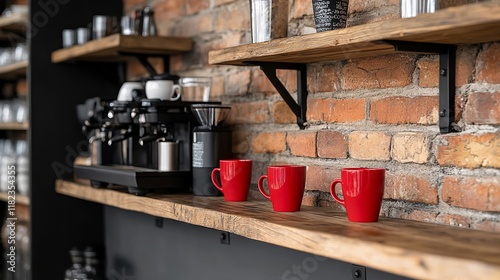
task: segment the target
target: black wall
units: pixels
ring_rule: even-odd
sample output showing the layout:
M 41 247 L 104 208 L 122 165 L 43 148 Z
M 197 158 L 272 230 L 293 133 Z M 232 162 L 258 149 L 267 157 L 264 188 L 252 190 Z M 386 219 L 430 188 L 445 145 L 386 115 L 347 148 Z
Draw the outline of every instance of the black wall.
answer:
M 82 246 L 103 243 L 102 206 L 59 195 L 55 191 L 55 179 L 63 177 L 71 177 L 71 168 L 75 153 L 84 138 L 76 118 L 75 106 L 90 97 L 104 95 L 116 95 L 120 85 L 118 81 L 118 64 L 52 64 L 51 53 L 62 46 L 61 33 L 64 28 L 85 27 L 95 14 L 121 15 L 122 11 L 122 1 L 114 0 L 99 1 L 95 0 L 32 0 L 30 4 L 30 26 L 28 42 L 31 51 L 28 78 L 31 110 L 29 138 L 31 142 L 31 224 L 32 250 L 32 279 L 62 279 L 66 268 L 70 266 L 68 251 L 74 245 Z
M 106 272 L 108 279 L 121 279 L 154 280 L 158 279 L 187 280 L 314 280 L 324 279 L 347 280 L 352 279 L 352 264 L 338 261 L 252 240 L 232 234 L 230 236 L 230 245 L 220 244 L 220 231 L 209 229 L 167 219 L 158 218 L 140 213 L 126 211 L 111 207 L 104 207 L 107 257 L 107 268 Z M 388 280 L 405 278 L 366 268 L 366 279 L 379 279 Z M 158 226 L 159 220 L 163 226 Z

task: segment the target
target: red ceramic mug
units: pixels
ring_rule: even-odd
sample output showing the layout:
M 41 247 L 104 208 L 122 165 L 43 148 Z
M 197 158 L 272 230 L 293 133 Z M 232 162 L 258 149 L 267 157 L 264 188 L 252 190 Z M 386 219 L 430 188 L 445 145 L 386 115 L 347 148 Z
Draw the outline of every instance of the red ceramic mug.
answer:
M 289 212 L 300 211 L 305 186 L 306 174 L 306 166 L 292 165 L 277 165 L 275 166 L 268 166 L 267 171 L 267 175 L 262 175 L 258 181 L 258 187 L 263 196 L 272 202 L 273 210 L 277 212 Z M 269 193 L 266 192 L 263 187 L 263 183 L 264 179 L 267 179 Z
M 376 168 L 346 168 L 341 170 L 341 179 L 336 179 L 331 183 L 330 190 L 331 195 L 337 202 L 343 205 L 346 209 L 348 220 L 354 222 L 374 222 L 378 221 L 384 190 L 385 176 L 385 170 Z M 340 183 L 341 183 L 344 200 L 340 199 L 335 192 L 335 186 Z
M 214 168 L 211 173 L 211 178 L 214 186 L 222 192 L 226 201 L 246 201 L 248 194 L 251 180 L 252 162 L 251 160 L 239 159 L 231 159 L 229 160 L 220 160 L 220 168 Z M 216 173 L 220 173 L 220 183 L 217 179 Z

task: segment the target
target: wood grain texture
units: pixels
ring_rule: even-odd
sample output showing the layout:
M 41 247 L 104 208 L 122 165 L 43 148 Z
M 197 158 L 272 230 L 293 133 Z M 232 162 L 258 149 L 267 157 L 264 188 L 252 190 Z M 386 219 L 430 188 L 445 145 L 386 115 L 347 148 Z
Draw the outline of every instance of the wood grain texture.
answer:
M 185 194 L 151 194 L 146 197 L 139 197 L 121 191 L 105 189 L 98 189 L 66 181 L 59 180 L 56 184 L 56 191 L 62 194 L 119 208 L 184 222 L 195 225 L 229 232 L 252 239 L 330 258 L 366 266 L 396 274 L 422 279 L 483 279 L 486 274 L 488 279 L 500 279 L 500 235 L 498 234 L 414 221 L 384 218 L 376 223 L 354 223 L 348 222 L 345 214 L 333 211 L 326 208 L 303 207 L 300 212 L 288 213 L 274 213 L 269 201 L 251 201 L 232 203 L 225 202 L 222 197 L 202 197 Z
M 27 68 L 30 62 L 26 61 L 21 61 L 3 66 L 0 66 L 0 79 L 17 79 L 21 77 L 25 77 L 26 75 Z
M 79 45 L 64 49 L 55 50 L 52 54 L 52 62 L 57 63 L 77 60 L 92 61 L 122 61 L 131 58 L 121 55 L 125 53 L 160 55 L 175 55 L 185 53 L 191 51 L 192 47 L 192 41 L 190 38 L 176 37 L 166 37 L 154 36 L 146 37 L 115 34 L 98 40 L 94 40 L 82 45 Z
M 28 130 L 29 128 L 29 123 L 25 123 L 27 122 L 23 123 L 0 123 L 0 130 Z
M 496 41 L 500 39 L 500 1 L 495 1 L 448 8 L 429 14 L 423 14 L 413 18 L 401 18 L 355 26 L 342 29 L 286 38 L 277 39 L 267 42 L 237 46 L 209 52 L 209 64 L 240 65 L 253 61 L 309 63 L 332 60 L 339 60 L 388 54 L 396 52 L 393 46 L 383 42 L 383 40 L 392 40 L 446 44 L 470 44 Z
M 0 17 L 0 30 L 19 32 L 25 31 L 27 26 L 27 15 L 25 14 L 13 14 L 15 15 Z
M 15 199 L 16 205 L 22 205 L 29 206 L 30 202 L 30 200 L 28 196 L 20 195 L 21 194 L 16 194 Z M 3 201 L 8 202 L 9 200 L 9 196 L 5 193 L 0 193 L 0 201 Z

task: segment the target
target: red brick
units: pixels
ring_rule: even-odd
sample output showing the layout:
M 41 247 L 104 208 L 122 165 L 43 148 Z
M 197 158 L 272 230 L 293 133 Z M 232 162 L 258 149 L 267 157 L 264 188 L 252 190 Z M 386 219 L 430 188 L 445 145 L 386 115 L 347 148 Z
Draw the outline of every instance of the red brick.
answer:
M 439 62 L 437 58 L 433 58 L 425 57 L 425 58 L 418 60 L 416 64 L 419 70 L 419 78 L 418 82 L 420 87 L 437 87 L 439 83 Z
M 498 221 L 491 221 L 485 220 L 472 225 L 472 228 L 479 230 L 491 232 L 499 232 L 500 234 L 500 222 Z
M 476 65 L 477 65 L 476 74 L 476 80 L 479 82 L 493 83 L 500 84 L 500 75 L 497 73 L 500 73 L 500 43 L 494 43 L 489 45 L 485 45 L 483 50 L 478 54 Z
M 284 151 L 286 147 L 285 143 L 286 144 L 285 140 L 286 134 L 281 132 L 262 132 L 253 137 L 251 144 L 251 148 L 253 152 L 258 153 L 278 153 Z
M 457 207 L 472 209 L 482 211 L 500 212 L 500 179 L 497 177 L 454 177 L 448 176 L 443 178 L 442 194 L 442 198 L 444 202 Z
M 161 1 L 155 3 L 154 7 L 155 13 L 155 21 L 157 24 L 159 29 L 162 29 L 162 25 L 170 23 L 174 20 L 184 15 L 183 1 Z
M 180 2 L 184 2 L 185 4 L 186 14 L 189 15 L 195 14 L 200 12 L 200 11 L 208 9 L 210 4 L 210 1 L 190 0 L 187 0 L 183 1 L 178 1 Z
M 411 98 L 407 97 L 390 97 L 374 101 L 371 103 L 370 112 L 370 120 L 377 124 L 433 124 L 437 123 L 438 113 L 438 97 L 432 96 L 420 96 Z
M 437 161 L 442 166 L 455 166 L 469 168 L 489 167 L 500 168 L 500 133 L 487 133 L 483 134 L 464 134 L 443 136 L 443 141 L 437 145 Z
M 280 100 L 273 103 L 273 108 L 272 112 L 273 122 L 279 124 L 291 124 L 296 123 L 297 119 L 295 115 L 288 106 L 283 100 Z
M 366 116 L 366 103 L 364 99 L 308 99 L 308 114 L 307 116 L 308 120 L 313 121 L 341 122 L 350 123 L 365 120 Z
M 318 148 L 317 149 L 318 157 L 323 158 L 347 158 L 347 137 L 340 132 L 334 131 L 319 131 L 317 137 L 317 144 Z
M 233 131 L 232 136 L 232 141 L 233 141 L 232 145 L 232 149 L 234 153 L 241 154 L 247 153 L 249 151 L 250 145 L 249 141 L 250 139 L 250 134 L 248 131 L 238 130 L 237 131 Z
M 258 68 L 253 68 L 252 73 L 252 80 L 250 90 L 250 92 L 255 93 L 257 93 L 276 92 L 276 91 L 272 84 L 267 78 L 263 72 Z
M 448 225 L 467 228 L 470 227 L 471 221 L 469 218 L 459 215 L 450 214 L 444 213 L 435 213 L 431 211 L 428 211 L 417 209 L 410 211 L 406 209 L 402 209 L 399 211 L 392 211 L 391 216 L 395 218 L 400 218 L 419 221 Z
M 340 69 L 339 64 L 333 64 L 312 64 L 308 69 L 308 79 L 309 91 L 313 93 L 324 92 L 336 92 L 340 87 L 340 82 L 339 77 Z
M 202 14 L 193 16 L 182 18 L 182 22 L 175 27 L 174 35 L 186 37 L 193 37 L 198 36 L 203 33 L 208 33 L 214 31 L 214 20 L 213 15 L 209 14 Z M 191 55 L 200 55 L 196 52 Z
M 402 55 L 393 55 L 389 56 L 384 56 L 352 60 L 342 69 L 342 88 L 347 90 L 360 89 L 389 88 L 408 86 L 411 82 L 411 78 L 413 70 L 413 61 L 408 56 Z
M 231 112 L 228 117 L 227 122 L 229 124 L 259 124 L 267 122 L 269 115 L 269 110 L 267 102 L 250 102 L 248 103 L 238 103 L 232 104 L 232 108 Z
M 125 13 L 131 12 L 134 8 L 141 8 L 148 3 L 147 2 L 146 0 L 124 0 L 123 3 L 123 5 Z M 18 2 L 20 2 L 19 0 L 15 1 Z M 26 1 L 21 1 L 22 2 L 28 2 Z
M 305 16 L 309 15 L 313 15 L 312 2 L 309 0 L 297 0 L 293 1 L 289 1 L 292 3 L 291 10 L 291 18 L 293 19 L 302 18 Z
M 464 119 L 467 123 L 476 124 L 500 124 L 500 92 L 493 93 L 485 92 L 479 93 L 473 93 L 469 95 L 464 114 Z
M 305 206 L 315 206 L 317 201 L 318 194 L 314 192 L 307 192 L 307 190 L 304 194 L 302 201 L 302 205 Z
M 250 26 L 250 16 L 249 3 L 245 2 L 244 5 L 238 5 L 234 7 L 228 8 L 220 9 L 216 16 L 216 32 L 225 32 L 229 30 L 238 31 L 245 31 L 249 30 Z M 202 2 L 208 2 L 207 0 Z
M 409 175 L 399 175 L 387 174 L 386 179 L 384 195 L 384 199 L 390 199 L 417 202 L 429 204 L 438 204 L 438 199 L 436 186 L 426 179 L 420 177 Z
M 350 123 L 365 120 L 366 116 L 366 101 L 363 99 L 330 99 L 331 103 L 330 107 L 332 112 L 328 115 L 327 122 Z
M 127 63 L 127 71 L 128 79 L 131 80 L 141 77 L 149 76 L 149 74 L 145 68 L 137 61 L 134 60 Z M 154 58 L 150 58 L 149 61 L 158 73 L 163 73 L 163 61 L 160 59 Z
M 330 185 L 335 178 L 340 178 L 340 169 L 336 168 L 329 168 L 322 166 L 315 165 L 311 165 L 307 167 L 306 186 L 306 190 L 317 190 L 329 193 L 330 191 Z
M 250 82 L 251 74 L 251 70 L 244 68 L 238 69 L 239 71 L 226 76 L 225 85 L 225 95 L 235 96 L 248 94 L 248 89 Z
M 224 80 L 224 76 L 220 75 L 221 76 L 215 76 L 211 77 L 212 81 L 210 92 L 210 97 L 211 99 L 215 99 L 220 101 L 222 96 L 224 95 L 224 89 L 225 85 Z
M 214 5 L 215 7 L 219 6 L 233 2 L 237 1 L 235 0 L 214 0 Z
M 400 133 L 393 135 L 392 146 L 392 158 L 397 161 L 404 163 L 414 162 L 415 163 L 425 163 L 429 161 L 430 155 L 430 139 L 425 133 L 409 132 Z
M 326 121 L 329 116 L 331 111 L 330 106 L 330 100 L 328 99 L 308 99 L 308 102 L 307 119 L 309 122 L 313 122 L 317 121 L 322 122 Z
M 287 134 L 287 142 L 290 149 L 292 155 L 297 156 L 312 157 L 316 157 L 316 132 L 295 132 Z
M 438 56 L 432 56 L 430 57 L 425 57 L 417 61 L 417 66 L 419 70 L 419 77 L 418 81 L 420 87 L 426 87 L 426 88 L 439 86 L 439 60 Z M 459 87 L 469 83 L 471 81 L 474 68 L 474 59 L 475 55 L 472 50 L 468 49 L 462 49 L 457 52 L 457 57 L 456 72 L 455 77 L 456 81 L 455 84 Z
M 352 158 L 364 160 L 390 160 L 390 149 L 391 137 L 382 132 L 360 131 L 354 131 L 349 136 L 349 153 Z

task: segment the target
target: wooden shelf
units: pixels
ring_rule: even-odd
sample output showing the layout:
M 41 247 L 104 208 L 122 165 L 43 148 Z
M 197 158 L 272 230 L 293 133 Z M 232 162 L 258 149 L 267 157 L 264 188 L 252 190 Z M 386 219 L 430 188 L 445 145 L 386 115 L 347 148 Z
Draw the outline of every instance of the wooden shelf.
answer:
M 176 37 L 165 37 L 155 36 L 147 37 L 115 34 L 98 40 L 91 41 L 83 45 L 79 45 L 64 49 L 55 50 L 52 54 L 52 63 L 58 63 L 78 60 L 87 61 L 121 61 L 129 59 L 127 56 L 123 56 L 123 54 L 139 54 L 162 55 L 175 55 L 185 53 L 191 51 L 192 47 L 192 41 L 190 38 Z
M 245 65 L 245 62 L 276 62 L 309 63 L 332 60 L 339 60 L 389 54 L 397 52 L 394 46 L 384 41 L 388 40 L 445 44 L 471 44 L 496 41 L 500 40 L 500 2 L 488 2 L 448 8 L 429 14 L 425 14 L 412 18 L 401 18 L 355 26 L 342 29 L 306 35 L 278 39 L 266 42 L 245 45 L 210 51 L 208 59 L 210 64 L 229 65 Z
M 25 123 L 27 122 L 23 123 L 0 123 L 0 130 L 28 130 L 29 128 L 29 123 Z
M 24 205 L 26 206 L 30 205 L 30 198 L 27 196 L 21 195 L 17 193 L 16 192 L 15 200 L 16 204 L 20 205 Z M 9 196 L 5 193 L 0 193 L 0 201 L 3 201 L 8 202 L 9 200 Z
M 10 16 L 8 16 L 0 17 L 0 30 L 16 32 L 20 33 L 26 31 L 27 25 L 27 15 L 25 14 L 19 13 L 21 14 L 14 14 Z
M 56 184 L 56 192 L 61 194 L 123 209 L 175 220 L 195 225 L 233 233 L 244 237 L 301 251 L 373 268 L 392 273 L 420 279 L 483 279 L 486 274 L 488 279 L 500 279 L 500 234 L 406 220 L 382 218 L 376 223 L 354 223 L 348 222 L 345 214 L 323 208 L 305 207 L 299 212 L 289 213 L 274 213 L 269 201 L 250 201 L 234 203 L 226 203 L 222 197 L 204 197 L 185 194 L 151 194 L 146 197 L 135 196 L 121 191 L 95 188 L 66 181 L 58 180 Z
M 3 66 L 0 66 L 0 79 L 17 79 L 20 77 L 22 77 L 26 76 L 27 66 L 28 68 L 29 62 L 27 61 L 22 61 L 14 63 Z

